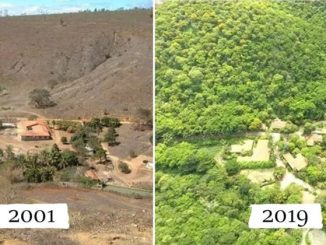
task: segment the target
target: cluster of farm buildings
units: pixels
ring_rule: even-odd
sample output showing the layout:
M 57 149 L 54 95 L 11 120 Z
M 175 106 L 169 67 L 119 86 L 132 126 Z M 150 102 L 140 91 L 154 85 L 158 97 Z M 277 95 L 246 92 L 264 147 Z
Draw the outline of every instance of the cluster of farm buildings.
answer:
M 106 153 L 106 159 L 99 160 L 92 157 L 94 154 L 94 149 L 88 145 L 84 146 L 88 157 L 85 163 L 88 168 L 83 174 L 94 181 L 96 181 L 103 183 L 114 181 L 120 185 L 134 186 L 151 186 L 152 182 L 152 177 L 153 161 L 151 156 L 143 155 L 139 155 L 135 157 L 116 156 L 109 153 L 108 145 L 102 142 L 102 147 Z M 15 154 L 35 153 L 43 149 L 47 149 L 55 143 L 62 150 L 76 151 L 70 144 L 65 144 L 61 142 L 62 137 L 66 137 L 69 141 L 73 133 L 60 130 L 50 124 L 49 125 L 47 120 L 38 119 L 36 120 L 29 120 L 25 118 L 7 118 L 3 119 L 0 119 L 0 145 L 11 145 Z M 131 174 L 125 174 L 120 171 L 119 164 L 122 161 L 127 164 L 131 170 Z
M 270 148 L 268 144 L 268 140 L 264 139 L 258 139 L 256 143 L 253 139 L 248 139 L 239 144 L 235 144 L 231 145 L 230 152 L 236 154 L 238 162 L 248 162 L 269 161 L 270 157 Z M 290 153 L 286 153 L 281 156 L 289 166 L 294 170 L 299 171 L 305 168 L 308 164 L 306 158 L 300 153 L 294 155 Z M 326 129 L 312 131 L 310 135 L 304 137 L 308 147 L 309 146 L 313 146 L 316 144 L 321 143 L 323 139 L 323 135 L 326 135 Z M 279 119 L 275 119 L 271 124 L 270 129 L 272 131 L 273 141 L 275 143 L 280 140 L 280 133 L 275 133 L 281 130 L 287 126 L 287 122 L 283 121 Z M 263 129 L 268 130 L 267 126 L 263 126 Z M 303 137 L 300 133 L 299 137 Z

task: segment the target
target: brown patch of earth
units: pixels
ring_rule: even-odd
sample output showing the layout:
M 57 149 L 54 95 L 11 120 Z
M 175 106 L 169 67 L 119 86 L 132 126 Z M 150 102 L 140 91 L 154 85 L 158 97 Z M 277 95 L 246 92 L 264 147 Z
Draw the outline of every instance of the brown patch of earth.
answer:
M 116 156 L 120 158 L 130 158 L 131 151 L 137 155 L 145 155 L 152 156 L 153 146 L 151 142 L 152 134 L 152 130 L 140 131 L 134 130 L 135 126 L 134 124 L 124 124 L 117 129 L 118 136 L 117 140 L 120 144 L 113 147 L 109 147 L 110 154 Z
M 98 116 L 106 111 L 114 115 L 137 117 L 137 111 L 141 108 L 152 109 L 152 23 L 151 10 L 131 10 L 100 13 L 82 13 L 9 17 L 1 18 L 0 34 L 1 38 L 0 56 L 5 58 L 0 60 L 0 81 L 7 93 L 0 95 L 1 110 L 7 113 L 13 113 L 18 110 L 30 110 L 51 117 L 70 118 Z M 34 88 L 45 88 L 49 90 L 57 105 L 47 109 L 38 110 L 30 108 L 28 95 Z
M 15 198 L 9 202 L 14 203 L 67 203 L 69 208 L 70 222 L 70 229 L 66 231 L 64 230 L 0 230 L 0 239 L 6 242 L 17 241 L 17 245 L 24 244 L 30 244 L 30 240 L 35 244 L 129 244 L 151 244 L 152 230 L 152 199 L 134 199 L 107 192 L 101 191 L 78 188 L 64 188 L 41 186 L 26 188 L 16 188 Z

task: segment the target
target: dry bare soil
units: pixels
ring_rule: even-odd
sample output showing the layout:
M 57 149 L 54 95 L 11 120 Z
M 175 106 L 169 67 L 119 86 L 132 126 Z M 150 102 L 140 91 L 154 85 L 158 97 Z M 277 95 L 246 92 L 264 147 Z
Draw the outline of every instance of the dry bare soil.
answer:
M 134 10 L 100 13 L 83 13 L 41 16 L 25 16 L 0 18 L 0 86 L 6 89 L 6 93 L 0 92 L 0 115 L 9 113 L 31 111 L 31 107 L 28 104 L 28 93 L 35 88 L 47 88 L 58 106 L 47 109 L 33 111 L 39 114 L 52 118 L 65 118 L 88 117 L 100 114 L 106 111 L 112 115 L 131 117 L 137 117 L 138 108 L 152 109 L 152 19 L 151 10 Z
M 9 244 L 31 244 L 35 245 L 56 244 L 64 245 L 77 244 L 92 244 L 96 245 L 117 244 L 151 244 L 152 240 L 152 203 L 150 199 L 132 199 L 108 192 L 83 189 L 66 188 L 66 189 L 48 186 L 44 186 L 25 188 L 18 187 L 2 188 L 0 194 L 1 200 L 11 203 L 67 203 L 69 208 L 70 226 L 70 230 L 0 230 L 0 243 Z

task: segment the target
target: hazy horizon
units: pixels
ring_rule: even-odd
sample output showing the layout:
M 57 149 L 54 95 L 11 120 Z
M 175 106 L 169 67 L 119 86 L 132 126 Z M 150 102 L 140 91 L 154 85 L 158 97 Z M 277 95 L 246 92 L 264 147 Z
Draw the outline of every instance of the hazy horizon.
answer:
M 118 0 L 120 1 L 113 0 L 109 1 L 99 0 L 93 0 L 91 1 L 83 0 L 25 0 L 24 2 L 17 0 L 10 0 L 2 1 L 0 0 L 0 16 L 13 15 L 32 15 L 45 14 L 68 13 L 78 12 L 88 10 L 94 11 L 92 10 L 96 9 L 117 10 L 123 8 L 123 9 L 144 8 L 152 8 L 152 0 Z

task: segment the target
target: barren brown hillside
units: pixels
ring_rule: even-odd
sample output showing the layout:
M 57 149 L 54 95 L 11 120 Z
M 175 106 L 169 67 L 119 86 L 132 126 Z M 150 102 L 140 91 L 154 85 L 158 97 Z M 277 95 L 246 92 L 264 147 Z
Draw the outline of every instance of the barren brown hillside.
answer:
M 150 10 L 135 10 L 129 11 L 98 13 L 83 13 L 41 16 L 28 16 L 0 18 L 0 114 L 11 114 L 16 111 L 23 112 L 32 111 L 52 118 L 63 117 L 68 118 L 87 117 L 101 114 L 105 111 L 114 115 L 135 117 L 139 108 L 151 109 L 152 95 L 152 19 Z M 33 109 L 28 104 L 28 93 L 35 88 L 47 88 L 58 105 L 44 110 Z

